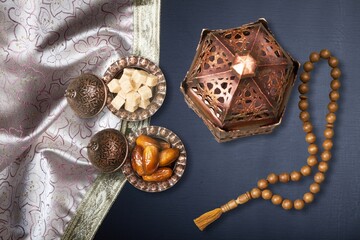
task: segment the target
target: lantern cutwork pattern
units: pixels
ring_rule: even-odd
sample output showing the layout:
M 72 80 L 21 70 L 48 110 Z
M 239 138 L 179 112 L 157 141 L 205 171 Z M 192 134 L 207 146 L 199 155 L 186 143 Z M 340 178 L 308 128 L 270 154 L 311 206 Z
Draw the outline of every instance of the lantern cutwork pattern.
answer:
M 203 30 L 194 60 L 180 88 L 184 95 L 187 103 L 202 119 L 219 142 L 228 141 L 240 137 L 263 133 L 270 133 L 280 122 L 300 64 L 292 59 L 290 55 L 283 50 L 270 31 L 264 18 L 257 21 L 237 28 L 225 30 Z

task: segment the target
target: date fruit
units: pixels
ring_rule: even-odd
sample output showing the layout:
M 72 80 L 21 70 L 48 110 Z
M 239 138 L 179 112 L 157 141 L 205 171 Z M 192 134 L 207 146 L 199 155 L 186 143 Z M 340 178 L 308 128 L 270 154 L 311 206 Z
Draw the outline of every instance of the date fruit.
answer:
M 171 168 L 167 167 L 161 167 L 152 174 L 150 175 L 146 175 L 142 176 L 143 180 L 147 181 L 156 182 L 160 181 L 164 181 L 168 179 L 172 176 L 172 172 L 173 172 Z
M 161 147 L 161 149 L 167 149 L 171 147 L 170 143 L 168 143 L 168 142 L 163 140 L 159 140 L 159 143 Z
M 145 135 L 141 135 L 137 137 L 136 141 L 136 145 L 138 145 L 144 148 L 144 149 L 148 146 L 154 146 L 158 148 L 162 148 L 161 147 L 158 141 L 153 138 L 150 137 Z
M 168 179 L 172 176 L 173 172 L 172 168 L 168 167 L 178 158 L 180 153 L 179 149 L 175 148 L 171 148 L 171 144 L 167 141 L 163 139 L 159 139 L 148 136 L 143 134 L 138 136 L 136 140 L 136 144 L 132 152 L 131 157 L 131 163 L 132 167 L 137 174 L 142 177 L 144 181 L 148 181 L 152 182 L 157 181 L 164 181 Z
M 169 165 L 170 164 L 176 160 L 179 156 L 179 152 L 180 153 L 178 148 L 167 148 L 169 149 L 165 149 L 160 152 L 159 161 L 159 165 L 160 167 Z
M 135 145 L 135 146 L 132 152 L 131 158 L 131 162 L 132 168 L 136 171 L 139 176 L 143 176 L 145 174 L 143 166 L 143 149 L 141 146 Z
M 151 174 L 156 171 L 159 165 L 159 150 L 156 146 L 150 145 L 151 146 L 146 146 L 143 151 L 143 168 L 146 176 L 147 175 Z

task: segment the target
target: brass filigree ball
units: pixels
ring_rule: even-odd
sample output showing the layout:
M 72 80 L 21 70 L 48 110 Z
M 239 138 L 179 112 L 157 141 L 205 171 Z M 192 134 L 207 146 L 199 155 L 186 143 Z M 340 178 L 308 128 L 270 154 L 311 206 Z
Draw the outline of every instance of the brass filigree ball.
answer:
M 99 113 L 104 107 L 106 103 L 107 93 L 107 87 L 102 80 L 94 75 L 90 74 L 82 74 L 77 78 L 72 81 L 65 92 L 65 96 L 67 99 L 69 105 L 75 113 L 77 115 L 82 118 L 89 118 L 93 117 Z
M 89 159 L 93 166 L 94 166 L 103 172 L 113 172 L 117 170 L 122 166 L 126 159 L 128 155 L 128 144 L 126 139 L 123 134 L 118 131 L 114 129 L 105 129 L 95 134 L 93 137 L 92 137 L 88 146 L 88 155 Z

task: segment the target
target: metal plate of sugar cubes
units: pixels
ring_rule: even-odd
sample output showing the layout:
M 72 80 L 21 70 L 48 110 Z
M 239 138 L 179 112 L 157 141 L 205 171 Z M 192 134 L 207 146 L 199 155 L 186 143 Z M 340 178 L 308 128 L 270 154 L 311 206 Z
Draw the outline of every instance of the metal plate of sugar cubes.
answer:
M 111 103 L 117 94 L 109 92 L 107 97 L 106 104 L 110 111 L 121 119 L 129 121 L 140 121 L 148 118 L 152 116 L 161 106 L 164 101 L 166 94 L 166 81 L 163 73 L 159 67 L 154 63 L 148 59 L 140 56 L 128 56 L 121 58 L 112 64 L 110 66 L 106 71 L 102 80 L 107 84 L 115 78 L 120 79 L 122 75 L 125 68 L 132 68 L 142 70 L 157 77 L 158 81 L 157 85 L 152 88 L 152 96 L 150 100 L 150 104 L 145 109 L 139 108 L 133 112 L 130 112 L 121 107 L 118 111 Z

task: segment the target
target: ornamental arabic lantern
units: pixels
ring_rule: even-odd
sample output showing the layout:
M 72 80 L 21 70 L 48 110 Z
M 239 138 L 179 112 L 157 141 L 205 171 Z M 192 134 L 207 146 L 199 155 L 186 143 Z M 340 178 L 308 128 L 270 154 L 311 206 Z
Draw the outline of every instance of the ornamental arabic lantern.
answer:
M 225 30 L 203 30 L 194 60 L 180 88 L 184 95 L 187 103 L 204 122 L 219 142 L 228 141 L 240 137 L 271 132 L 275 126 L 279 125 L 299 67 L 299 63 L 293 59 L 280 46 L 270 31 L 264 18 L 257 21 L 237 28 Z

